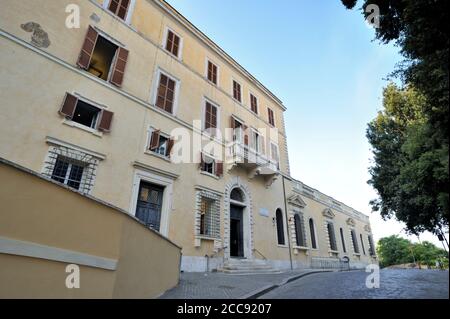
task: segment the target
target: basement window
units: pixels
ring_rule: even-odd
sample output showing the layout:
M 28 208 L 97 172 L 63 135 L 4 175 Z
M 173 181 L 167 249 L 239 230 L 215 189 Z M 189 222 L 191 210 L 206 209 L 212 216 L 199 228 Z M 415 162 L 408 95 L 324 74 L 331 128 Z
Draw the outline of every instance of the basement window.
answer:
M 56 160 L 51 178 L 56 181 L 66 185 L 74 189 L 79 190 L 82 179 L 84 170 L 84 164 L 81 163 L 62 156 L 58 156 Z

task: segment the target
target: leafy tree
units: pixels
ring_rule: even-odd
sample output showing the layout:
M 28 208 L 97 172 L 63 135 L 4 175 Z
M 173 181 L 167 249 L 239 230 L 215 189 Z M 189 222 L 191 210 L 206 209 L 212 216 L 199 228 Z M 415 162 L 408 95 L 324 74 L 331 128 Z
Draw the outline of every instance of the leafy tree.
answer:
M 394 41 L 405 59 L 392 74 L 402 80 L 404 87 L 399 89 L 391 85 L 386 88 L 383 102 L 385 109 L 368 127 L 367 136 L 374 150 L 375 164 L 370 170 L 372 177 L 369 182 L 378 192 L 379 198 L 371 202 L 374 210 L 379 211 L 384 218 L 394 217 L 406 223 L 406 228 L 409 232 L 417 234 L 425 230 L 437 233 L 448 227 L 449 205 L 449 148 L 448 135 L 449 79 L 449 41 L 446 29 L 448 18 L 448 0 L 364 0 L 361 10 L 366 17 L 369 13 L 364 10 L 369 4 L 376 4 L 380 10 L 379 26 L 376 30 L 375 37 L 383 43 Z M 349 10 L 356 6 L 357 0 L 340 0 Z

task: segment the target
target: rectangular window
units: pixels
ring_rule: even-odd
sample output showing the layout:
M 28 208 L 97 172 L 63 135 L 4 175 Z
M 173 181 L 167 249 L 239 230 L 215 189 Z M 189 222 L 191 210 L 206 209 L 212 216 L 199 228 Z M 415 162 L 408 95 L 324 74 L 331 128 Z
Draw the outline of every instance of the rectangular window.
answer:
M 213 214 L 212 210 L 213 206 L 213 201 L 209 199 L 202 197 L 201 201 L 200 216 L 201 219 L 200 224 L 200 235 L 209 236 L 213 237 L 212 236 L 213 222 L 212 216 L 213 218 Z
M 129 52 L 125 49 L 115 44 L 99 34 L 93 27 L 89 26 L 89 27 L 80 55 L 77 64 L 78 66 L 86 70 L 90 73 L 103 80 L 108 81 L 119 87 L 122 85 Z
M 153 130 L 151 133 L 149 148 L 150 151 L 163 156 L 166 157 L 170 157 L 170 153 L 174 143 L 173 139 L 170 138 L 161 134 L 160 130 Z
M 362 234 L 360 234 L 361 246 L 362 246 L 363 254 L 366 255 L 364 243 L 363 239 Z
M 220 197 L 216 194 L 203 190 L 197 192 L 196 197 L 196 231 L 195 235 L 198 236 L 211 238 L 218 239 L 220 238 Z
M 340 230 L 340 235 L 343 248 L 343 252 L 346 253 L 346 247 L 345 242 L 343 229 L 341 227 Z
M 354 250 L 355 255 L 356 254 L 359 254 L 359 248 L 356 234 L 354 230 L 352 228 L 351 233 L 351 237 Z
M 160 73 L 159 83 L 157 91 L 156 106 L 172 114 L 174 105 L 176 85 L 176 81 L 172 79 L 166 75 L 162 73 Z
M 330 249 L 333 251 L 337 251 L 336 237 L 335 236 L 334 225 L 331 223 L 327 223 L 328 237 L 329 235 Z
M 204 130 L 208 129 L 217 128 L 217 125 L 218 111 L 216 106 L 207 101 L 206 100 L 205 106 L 204 123 Z
M 85 165 L 81 162 L 70 159 L 59 155 L 56 160 L 53 171 L 51 177 L 52 179 L 68 186 L 74 189 L 79 190 L 82 179 Z
M 201 153 L 201 157 L 200 166 L 201 171 L 204 172 L 208 173 L 212 175 L 215 175 L 219 177 L 223 175 L 223 163 L 214 159 L 214 158 L 203 153 Z
M 373 239 L 371 235 L 368 235 L 369 249 L 369 253 L 371 256 L 375 256 L 375 251 L 374 246 Z
M 268 116 L 269 124 L 273 126 L 275 126 L 274 118 L 274 114 L 272 109 L 268 108 Z
M 108 10 L 115 14 L 117 16 L 124 20 L 126 18 L 129 7 L 131 0 L 110 0 L 109 7 L 108 5 Z
M 257 153 L 261 153 L 261 154 L 265 152 L 264 137 L 255 130 L 251 130 L 251 139 L 250 148 L 252 149 Z
M 241 91 L 241 85 L 237 82 L 233 80 L 233 98 L 238 101 L 241 102 L 242 102 Z
M 207 64 L 207 77 L 209 81 L 217 85 L 218 75 L 218 68 L 215 64 L 210 61 L 208 61 Z
M 256 97 L 252 94 L 250 94 L 251 111 L 255 112 L 254 113 L 258 114 L 258 102 Z
M 244 138 L 244 130 L 245 130 L 244 126 L 241 122 L 237 120 L 232 116 L 230 118 L 230 125 L 232 130 L 233 128 L 233 141 L 237 141 L 241 143 L 243 142 Z
M 275 143 L 271 142 L 271 158 L 273 161 L 277 161 L 279 160 L 278 151 L 278 147 Z
M 78 123 L 82 125 L 90 128 L 108 132 L 110 129 L 113 113 L 104 109 L 101 109 L 88 103 L 69 93 L 66 94 L 63 104 L 58 112 L 72 121 Z
M 176 57 L 179 57 L 179 53 L 181 40 L 179 36 L 174 33 L 173 31 L 169 30 L 167 30 L 167 37 L 165 47 L 166 50 Z

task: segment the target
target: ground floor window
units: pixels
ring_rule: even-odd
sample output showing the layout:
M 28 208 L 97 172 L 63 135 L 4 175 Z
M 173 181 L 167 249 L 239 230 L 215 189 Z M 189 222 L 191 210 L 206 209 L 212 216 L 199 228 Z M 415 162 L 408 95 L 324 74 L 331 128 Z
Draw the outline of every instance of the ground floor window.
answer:
M 208 237 L 214 239 L 220 239 L 220 195 L 214 193 L 206 190 L 198 190 L 196 196 L 197 207 L 196 212 L 196 236 L 204 237 Z
M 74 189 L 79 189 L 82 180 L 85 164 L 59 155 L 56 160 L 55 164 L 51 178 L 61 183 L 65 184 Z

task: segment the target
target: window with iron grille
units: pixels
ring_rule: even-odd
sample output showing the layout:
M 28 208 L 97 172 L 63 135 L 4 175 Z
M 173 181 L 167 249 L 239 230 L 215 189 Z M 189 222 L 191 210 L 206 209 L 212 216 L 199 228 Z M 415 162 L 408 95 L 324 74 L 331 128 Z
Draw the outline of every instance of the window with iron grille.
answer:
M 241 85 L 237 82 L 233 80 L 233 98 L 238 101 L 241 102 L 242 102 L 241 91 Z
M 162 73 L 160 73 L 159 83 L 157 93 L 156 106 L 172 114 L 174 105 L 176 85 L 176 81 L 172 79 L 166 75 Z
M 356 233 L 352 228 L 351 233 L 351 237 L 354 250 L 354 253 L 359 254 L 359 249 Z
M 207 64 L 207 77 L 209 81 L 217 85 L 218 81 L 218 68 L 215 64 L 210 61 L 208 61 Z
M 328 236 L 329 236 L 330 249 L 334 251 L 337 251 L 337 247 L 335 235 L 334 227 L 333 223 L 328 222 L 327 225 Z
M 166 42 L 165 49 L 172 54 L 177 57 L 179 57 L 179 50 L 181 41 L 180 37 L 170 30 L 168 30 L 167 33 L 167 37 Z
M 213 193 L 206 191 L 202 190 L 197 192 L 197 230 L 196 234 L 200 236 L 219 239 L 220 237 L 220 196 Z
M 89 193 L 93 187 L 96 171 L 98 164 L 98 159 L 91 155 L 78 150 L 71 149 L 64 146 L 51 146 L 44 165 L 43 171 L 43 175 L 65 185 L 84 193 Z

